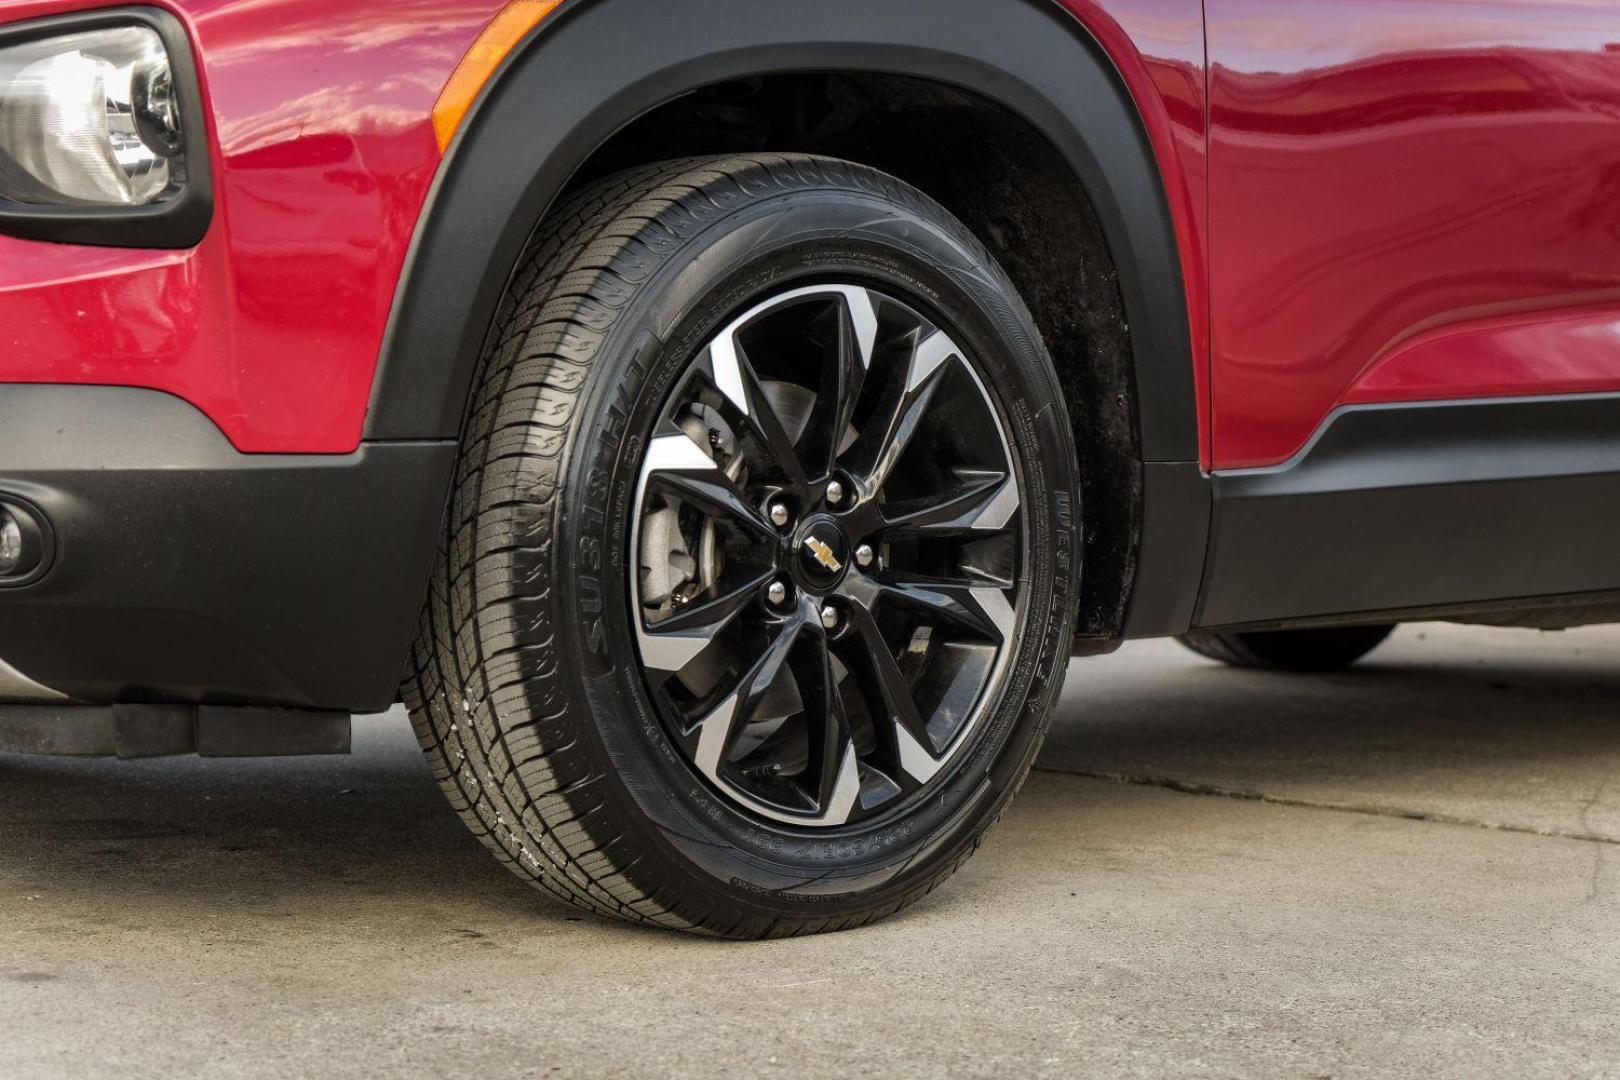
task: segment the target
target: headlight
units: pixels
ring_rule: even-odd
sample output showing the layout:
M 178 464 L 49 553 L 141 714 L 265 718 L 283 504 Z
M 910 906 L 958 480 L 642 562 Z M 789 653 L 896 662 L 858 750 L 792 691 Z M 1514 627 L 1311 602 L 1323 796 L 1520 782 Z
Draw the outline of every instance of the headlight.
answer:
M 93 29 L 0 46 L 0 197 L 18 204 L 41 206 L 143 206 L 166 201 L 178 192 L 186 180 L 185 139 L 171 62 L 161 36 L 151 27 L 131 25 Z

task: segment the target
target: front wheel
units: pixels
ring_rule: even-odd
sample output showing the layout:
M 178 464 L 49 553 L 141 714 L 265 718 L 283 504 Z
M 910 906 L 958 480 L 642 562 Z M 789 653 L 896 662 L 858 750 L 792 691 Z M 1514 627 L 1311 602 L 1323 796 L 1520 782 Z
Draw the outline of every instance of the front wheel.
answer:
M 551 216 L 515 278 L 482 366 L 446 532 L 405 695 L 426 751 L 462 816 L 519 875 L 597 913 L 748 939 L 842 928 L 887 915 L 924 895 L 966 859 L 1028 772 L 1064 670 L 1078 590 L 1075 453 L 1051 362 L 1023 304 L 991 256 L 946 211 L 891 177 L 847 163 L 795 155 L 675 162 L 597 183 Z

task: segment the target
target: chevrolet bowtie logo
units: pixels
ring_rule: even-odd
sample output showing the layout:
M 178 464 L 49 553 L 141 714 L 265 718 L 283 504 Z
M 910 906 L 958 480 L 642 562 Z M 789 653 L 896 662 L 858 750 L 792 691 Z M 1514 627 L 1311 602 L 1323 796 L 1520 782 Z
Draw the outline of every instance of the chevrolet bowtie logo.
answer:
M 842 565 L 829 545 L 814 536 L 808 536 L 803 540 L 804 545 L 810 552 L 819 564 L 829 572 L 836 573 L 842 570 Z

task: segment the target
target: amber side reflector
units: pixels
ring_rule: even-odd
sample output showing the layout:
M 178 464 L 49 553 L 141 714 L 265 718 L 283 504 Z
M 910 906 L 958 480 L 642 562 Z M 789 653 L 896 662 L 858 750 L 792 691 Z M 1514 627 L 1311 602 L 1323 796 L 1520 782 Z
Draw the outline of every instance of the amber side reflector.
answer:
M 474 102 L 491 76 L 511 51 L 532 29 L 561 4 L 563 0 L 511 0 L 486 27 L 460 61 L 437 100 L 432 114 L 434 127 L 441 154 L 447 149 Z

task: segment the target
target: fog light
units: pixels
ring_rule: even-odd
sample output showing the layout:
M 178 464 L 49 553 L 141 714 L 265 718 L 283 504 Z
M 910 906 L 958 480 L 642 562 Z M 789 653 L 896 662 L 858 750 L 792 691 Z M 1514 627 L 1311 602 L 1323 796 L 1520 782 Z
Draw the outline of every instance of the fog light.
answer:
M 28 504 L 10 496 L 0 498 L 0 589 L 15 588 L 31 584 L 49 571 L 54 553 L 54 533 L 42 515 Z
M 157 203 L 175 192 L 184 178 L 184 140 L 169 59 L 159 33 L 144 25 L 88 30 L 0 48 L 0 197 L 22 204 L 130 206 Z
M 0 577 L 13 575 L 21 568 L 24 552 L 23 534 L 20 522 L 6 508 L 0 507 Z

